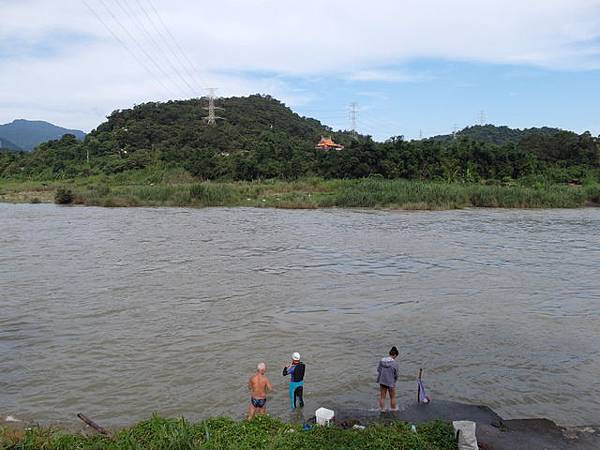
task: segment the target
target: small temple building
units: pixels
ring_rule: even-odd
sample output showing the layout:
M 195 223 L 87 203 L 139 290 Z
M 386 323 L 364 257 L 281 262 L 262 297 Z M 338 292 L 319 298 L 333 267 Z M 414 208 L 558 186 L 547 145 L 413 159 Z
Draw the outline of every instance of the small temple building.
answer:
M 314 148 L 327 151 L 332 150 L 341 150 L 345 147 L 344 146 L 339 144 L 336 144 L 331 137 L 327 138 L 326 138 L 322 136 L 320 142 Z

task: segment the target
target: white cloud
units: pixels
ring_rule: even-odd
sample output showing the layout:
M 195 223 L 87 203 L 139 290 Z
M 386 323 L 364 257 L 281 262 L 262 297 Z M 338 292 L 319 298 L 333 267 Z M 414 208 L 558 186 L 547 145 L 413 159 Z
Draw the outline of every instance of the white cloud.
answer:
M 422 81 L 431 77 L 421 74 L 416 74 L 395 70 L 371 69 L 373 70 L 360 70 L 350 74 L 347 79 L 354 81 L 371 81 L 394 82 L 413 82 Z
M 600 69 L 600 0 L 433 0 L 383 0 L 367 2 L 363 0 L 222 0 L 218 2 L 203 2 L 188 0 L 152 0 L 169 29 L 178 39 L 199 72 L 200 84 L 219 86 L 222 95 L 268 92 L 294 105 L 306 100 L 311 93 L 293 91 L 294 87 L 282 77 L 336 77 L 358 81 L 417 81 L 423 76 L 388 68 L 419 58 L 527 65 L 560 70 Z M 192 95 L 167 62 L 167 53 L 185 78 L 189 79 L 181 63 L 159 44 L 167 35 L 158 34 L 139 5 L 144 4 L 151 15 L 147 0 L 118 0 L 127 5 L 124 12 L 117 5 L 117 0 L 0 0 L 2 23 L 0 30 L 0 123 L 18 116 L 54 120 L 66 126 L 94 127 L 102 117 L 99 113 L 149 100 Z M 85 6 L 86 1 L 146 64 L 147 69 L 141 68 Z M 156 61 L 161 69 L 154 67 L 103 7 L 109 5 L 113 13 Z M 21 55 L 15 56 L 10 48 L 18 48 Z M 126 11 L 137 12 L 135 17 L 127 17 Z M 151 37 L 140 28 L 142 22 Z M 270 75 L 247 75 L 254 72 Z

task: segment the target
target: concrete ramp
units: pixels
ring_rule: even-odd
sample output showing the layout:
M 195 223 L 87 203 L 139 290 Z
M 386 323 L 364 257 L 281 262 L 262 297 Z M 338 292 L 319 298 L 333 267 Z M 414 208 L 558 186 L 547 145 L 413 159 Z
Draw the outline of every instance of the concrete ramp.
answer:
M 342 408 L 334 409 L 336 413 L 336 423 L 351 422 L 364 424 L 377 423 L 383 423 L 395 421 L 403 421 L 413 423 L 418 423 L 436 420 L 450 421 L 461 420 L 468 420 L 480 423 L 494 424 L 500 428 L 503 419 L 487 406 L 463 404 L 455 402 L 440 400 L 436 400 L 428 404 L 415 404 L 397 412 L 388 411 L 383 413 L 373 410 L 346 409 Z
M 498 450 L 600 450 L 600 427 L 594 426 L 564 428 L 547 419 L 504 420 L 490 408 L 482 405 L 472 405 L 449 401 L 435 400 L 429 404 L 412 405 L 398 412 L 381 412 L 374 410 L 345 409 L 341 407 L 335 408 L 336 424 L 343 427 L 350 427 L 356 424 L 366 425 L 399 421 L 417 424 L 434 420 L 450 421 L 465 420 L 476 422 L 477 426 L 477 438 L 480 445 L 485 444 L 482 448 Z

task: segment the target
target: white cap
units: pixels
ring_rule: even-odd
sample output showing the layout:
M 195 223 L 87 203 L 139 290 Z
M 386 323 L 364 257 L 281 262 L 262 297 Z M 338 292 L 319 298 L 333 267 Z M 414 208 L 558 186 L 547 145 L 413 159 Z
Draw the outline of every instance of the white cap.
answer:
M 296 361 L 300 361 L 300 357 L 301 358 L 299 353 L 298 352 L 294 352 L 292 356 L 292 360 Z

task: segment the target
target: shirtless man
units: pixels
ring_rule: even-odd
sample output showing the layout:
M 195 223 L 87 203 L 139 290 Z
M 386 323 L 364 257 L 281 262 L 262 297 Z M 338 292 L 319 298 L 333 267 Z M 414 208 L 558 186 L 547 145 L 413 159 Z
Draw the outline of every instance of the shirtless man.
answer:
M 266 364 L 262 362 L 257 365 L 257 372 L 248 380 L 248 387 L 251 393 L 251 403 L 248 412 L 248 420 L 253 419 L 256 413 L 263 415 L 268 411 L 266 410 L 267 392 L 271 391 L 274 389 L 265 374 L 266 370 Z

